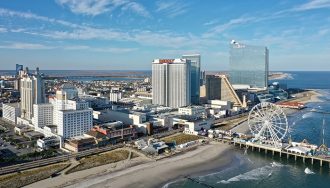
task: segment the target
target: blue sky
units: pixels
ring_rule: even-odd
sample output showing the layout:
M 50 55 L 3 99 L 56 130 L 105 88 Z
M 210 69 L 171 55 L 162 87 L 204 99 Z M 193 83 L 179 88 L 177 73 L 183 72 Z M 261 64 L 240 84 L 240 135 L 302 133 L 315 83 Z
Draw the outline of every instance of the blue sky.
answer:
M 233 39 L 246 44 L 267 46 L 270 51 L 270 70 L 330 70 L 330 0 L 237 0 L 233 1 L 229 0 L 126 0 L 0 0 L 0 69 L 14 69 L 14 65 L 18 63 L 26 65 L 33 69 L 38 66 L 42 69 L 54 69 L 61 70 L 68 69 L 113 70 L 128 69 L 147 70 L 151 68 L 151 61 L 155 58 L 174 58 L 189 53 L 200 53 L 202 57 L 202 69 L 209 70 L 228 70 L 229 42 Z

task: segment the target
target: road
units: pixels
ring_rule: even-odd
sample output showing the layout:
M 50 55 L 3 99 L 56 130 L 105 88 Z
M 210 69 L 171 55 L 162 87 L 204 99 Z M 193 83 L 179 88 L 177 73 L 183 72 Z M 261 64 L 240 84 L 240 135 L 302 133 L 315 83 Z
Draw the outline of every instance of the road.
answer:
M 82 157 L 90 155 L 99 153 L 113 150 L 124 146 L 124 144 L 117 144 L 119 145 L 105 147 L 101 148 L 94 148 L 89 150 L 83 151 L 77 153 L 67 154 L 55 157 L 33 161 L 15 165 L 8 166 L 0 168 L 0 175 L 16 172 L 29 169 L 48 165 L 56 163 L 68 161 L 70 158 L 77 157 L 81 158 Z
M 104 152 L 113 150 L 115 149 L 124 147 L 124 144 L 116 144 L 118 145 L 104 147 L 100 148 L 95 148 L 83 151 L 76 153 L 67 154 L 49 158 L 45 159 L 42 159 L 34 161 L 24 163 L 15 165 L 8 166 L 0 168 L 0 175 L 16 172 L 39 167 L 66 161 L 70 160 L 70 158 L 81 158 L 85 156 L 91 155 Z M 155 134 L 153 137 L 159 138 L 171 135 L 180 132 L 180 130 L 173 130 L 167 132 Z M 149 137 L 142 137 L 138 139 L 146 139 Z M 135 141 L 130 141 L 133 142 Z

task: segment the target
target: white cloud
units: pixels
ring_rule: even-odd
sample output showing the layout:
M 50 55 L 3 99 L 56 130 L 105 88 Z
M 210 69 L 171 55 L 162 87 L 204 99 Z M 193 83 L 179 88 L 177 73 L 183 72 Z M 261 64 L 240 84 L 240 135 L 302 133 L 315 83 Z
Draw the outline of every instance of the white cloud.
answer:
M 205 26 L 213 25 L 219 22 L 219 20 L 215 19 L 210 21 L 209 21 L 203 24 Z
M 145 17 L 149 17 L 150 15 L 148 11 L 141 4 L 134 2 L 130 0 L 56 0 L 57 3 L 63 6 L 65 6 L 69 8 L 73 13 L 80 14 L 95 16 L 105 13 L 111 12 L 112 11 L 121 7 L 122 10 L 128 10 Z
M 0 33 L 4 33 L 8 31 L 6 30 L 8 29 L 0 27 Z
M 62 48 L 65 50 L 83 50 L 90 49 L 90 47 L 89 46 L 81 45 L 75 45 L 73 46 L 66 46 Z
M 80 27 L 82 27 L 77 24 L 76 24 L 62 20 L 55 19 L 46 17 L 44 16 L 40 16 L 32 13 L 26 12 L 13 11 L 11 10 L 0 8 L 0 16 L 14 17 L 18 17 L 26 19 L 32 19 L 47 22 L 51 23 L 58 24 L 65 26 L 75 28 Z
M 4 49 L 23 50 L 49 50 L 54 49 L 73 50 L 84 50 L 96 52 L 107 52 L 117 54 L 122 53 L 126 53 L 131 52 L 137 50 L 137 48 L 127 48 L 107 47 L 107 46 L 100 48 L 102 47 L 92 47 L 84 45 L 68 45 L 54 46 L 50 46 L 42 44 L 36 43 L 13 42 L 12 42 L 6 42 L 7 44 L 0 45 L 0 49 Z
M 27 29 L 20 28 L 16 28 L 18 29 L 10 29 L 10 32 L 19 33 L 23 32 Z
M 85 50 L 97 52 L 102 52 L 117 53 L 115 54 L 122 53 L 126 53 L 131 52 L 137 50 L 137 48 L 126 48 L 108 47 L 101 47 L 103 48 L 97 47 L 92 47 L 84 45 L 76 45 L 74 46 L 67 46 L 59 47 L 57 48 L 61 48 L 65 50 Z
M 145 17 L 151 17 L 150 14 L 142 5 L 135 2 L 130 2 L 126 4 L 122 7 L 122 10 L 130 10 L 136 13 Z
M 117 53 L 117 54 L 120 53 L 126 53 L 130 52 L 135 51 L 138 49 L 136 48 L 120 48 L 110 47 L 106 47 L 104 48 L 91 48 L 92 51 L 100 52 L 104 52 Z
M 50 31 L 33 33 L 36 35 L 41 35 L 47 37 L 58 39 L 64 39 L 83 40 L 90 40 L 94 39 L 109 40 L 115 40 L 122 41 L 129 40 L 130 37 L 129 34 L 120 31 L 116 31 L 111 29 L 100 29 L 89 27 L 87 27 L 83 29 L 77 29 L 70 31 Z
M 325 8 L 330 8 L 330 0 L 312 0 L 307 3 L 303 4 L 293 8 L 292 10 L 295 11 L 303 11 L 316 9 Z
M 242 16 L 241 17 L 229 20 L 228 22 L 221 24 L 217 25 L 213 27 L 207 32 L 202 36 L 205 37 L 211 37 L 217 34 L 225 31 L 232 28 L 233 27 L 243 24 L 259 21 L 259 19 L 254 17 Z
M 44 44 L 28 43 L 15 42 L 13 43 L 12 43 L 4 45 L 0 45 L 0 48 L 5 49 L 16 49 L 33 50 L 41 50 L 52 49 L 55 47 L 48 46 L 42 45 Z
M 320 37 L 324 36 L 330 33 L 330 29 L 326 28 L 328 29 L 323 29 L 319 30 L 318 35 Z
M 177 16 L 181 15 L 187 12 L 188 10 L 188 4 L 186 4 L 181 1 L 182 2 L 170 0 L 165 1 L 163 0 L 159 0 L 161 1 L 157 1 L 156 4 L 157 7 L 156 12 L 160 12 L 165 14 L 167 16 L 171 18 L 173 18 Z

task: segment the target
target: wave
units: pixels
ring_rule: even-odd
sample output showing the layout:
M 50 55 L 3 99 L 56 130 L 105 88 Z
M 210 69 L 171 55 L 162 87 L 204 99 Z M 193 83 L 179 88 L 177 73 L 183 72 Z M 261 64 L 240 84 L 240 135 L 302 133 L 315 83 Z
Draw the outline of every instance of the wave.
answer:
M 272 167 L 283 167 L 284 165 L 280 163 L 275 162 L 271 162 L 273 163 L 270 163 Z
M 304 119 L 309 118 L 314 116 L 314 113 L 310 112 L 308 112 L 302 115 L 303 120 Z
M 180 181 L 183 181 L 180 179 L 178 180 L 172 181 L 167 183 L 163 186 L 161 187 L 164 188 L 168 188 L 172 186 L 169 186 Z
M 279 163 L 273 162 L 268 165 L 258 168 L 254 169 L 243 174 L 240 174 L 227 180 L 222 180 L 217 182 L 217 183 L 228 184 L 233 182 L 246 181 L 257 180 L 261 180 L 270 177 L 270 176 L 273 172 L 273 169 L 285 166 Z

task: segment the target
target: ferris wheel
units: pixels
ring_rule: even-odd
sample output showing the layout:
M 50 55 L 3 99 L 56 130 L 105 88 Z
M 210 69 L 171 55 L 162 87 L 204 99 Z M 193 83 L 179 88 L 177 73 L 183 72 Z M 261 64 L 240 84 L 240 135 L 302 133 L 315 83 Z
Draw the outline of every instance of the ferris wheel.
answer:
M 254 136 L 257 139 L 269 142 L 269 143 L 274 145 L 276 147 L 280 147 L 281 140 L 285 137 L 288 131 L 288 122 L 286 116 L 281 107 L 271 103 L 267 102 L 262 102 L 252 108 L 249 114 L 248 119 L 248 124 L 251 132 Z

